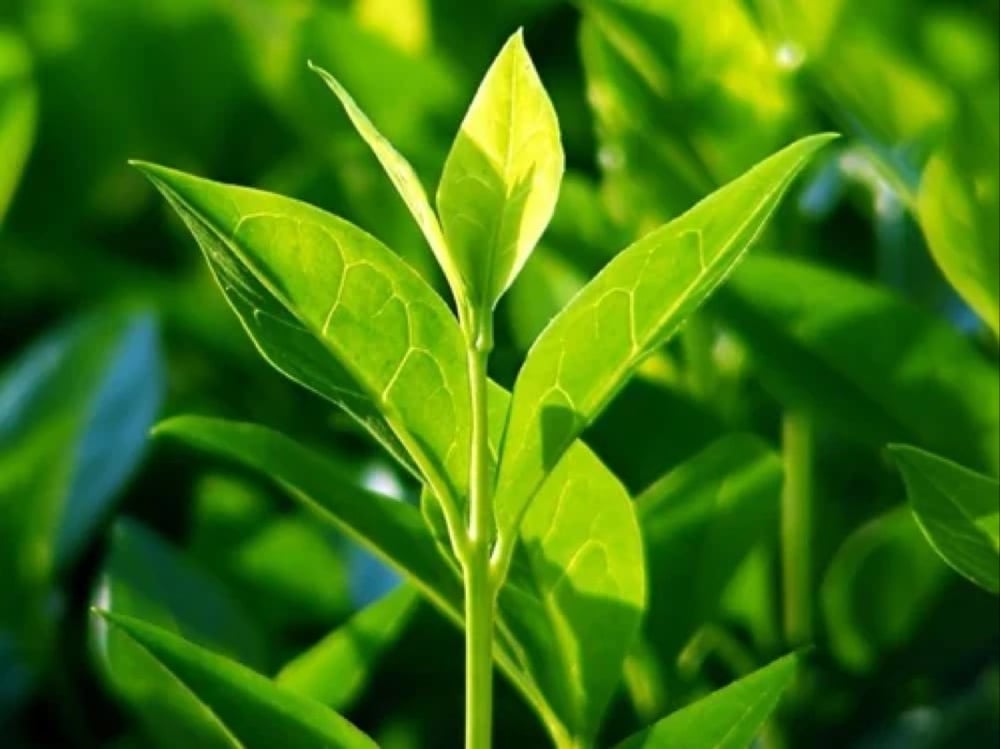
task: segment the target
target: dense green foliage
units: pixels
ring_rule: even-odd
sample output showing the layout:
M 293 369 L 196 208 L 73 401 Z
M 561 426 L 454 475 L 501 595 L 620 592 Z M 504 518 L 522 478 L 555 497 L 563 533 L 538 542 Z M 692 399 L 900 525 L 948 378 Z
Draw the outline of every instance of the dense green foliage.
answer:
M 515 0 L 484 5 L 443 0 L 4 0 L 0 8 L 0 292 L 5 360 L 0 379 L 0 732 L 5 747 L 440 747 L 466 745 L 647 748 L 986 747 L 1000 741 L 1000 373 L 998 369 L 1000 90 L 996 2 L 766 0 Z

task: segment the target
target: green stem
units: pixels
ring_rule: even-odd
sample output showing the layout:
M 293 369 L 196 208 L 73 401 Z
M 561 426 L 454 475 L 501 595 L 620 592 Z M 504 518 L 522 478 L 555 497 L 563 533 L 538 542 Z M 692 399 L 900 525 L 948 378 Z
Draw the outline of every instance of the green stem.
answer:
M 786 639 L 790 645 L 799 646 L 811 641 L 813 633 L 811 597 L 812 484 L 813 435 L 811 423 L 807 415 L 799 411 L 789 410 L 784 414 L 782 430 L 785 476 L 782 497 L 781 532 L 782 550 L 782 569 L 784 593 L 784 623 Z
M 488 326 L 476 327 L 477 333 L 467 346 L 467 355 L 471 397 L 472 425 L 470 460 L 468 543 L 463 561 L 466 633 L 466 722 L 465 749 L 490 749 L 492 731 L 492 661 L 495 596 L 490 571 L 490 556 L 494 522 L 491 489 L 492 485 L 488 436 L 487 383 L 487 363 L 492 344 L 492 338 Z

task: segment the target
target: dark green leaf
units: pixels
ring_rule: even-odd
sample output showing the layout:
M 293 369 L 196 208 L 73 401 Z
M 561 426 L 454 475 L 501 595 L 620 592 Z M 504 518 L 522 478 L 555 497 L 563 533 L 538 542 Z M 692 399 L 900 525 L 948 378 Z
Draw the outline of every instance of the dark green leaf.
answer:
M 890 449 L 903 475 L 913 512 L 926 538 L 945 561 L 961 574 L 992 593 L 1000 593 L 1000 482 L 927 452 L 906 445 L 892 445 Z
M 279 746 L 289 749 L 377 749 L 375 743 L 341 716 L 319 703 L 281 689 L 260 674 L 181 638 L 165 630 L 132 617 L 97 611 L 105 625 L 129 638 L 152 657 L 181 684 L 197 697 L 203 709 L 214 717 L 232 746 L 244 749 L 272 749 Z

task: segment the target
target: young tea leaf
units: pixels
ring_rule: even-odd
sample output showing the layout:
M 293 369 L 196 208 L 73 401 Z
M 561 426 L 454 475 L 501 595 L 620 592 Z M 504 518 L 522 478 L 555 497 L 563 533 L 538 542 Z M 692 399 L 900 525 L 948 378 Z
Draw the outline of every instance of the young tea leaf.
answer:
M 95 610 L 104 625 L 126 636 L 153 658 L 200 701 L 204 711 L 213 715 L 224 729 L 233 746 L 245 749 L 270 749 L 279 746 L 289 749 L 377 749 L 377 744 L 341 716 L 319 703 L 280 688 L 262 675 L 160 628 L 133 617 Z
M 890 449 L 902 473 L 913 512 L 926 538 L 942 558 L 958 572 L 976 584 L 994 594 L 1000 593 L 1000 483 L 995 479 L 979 474 L 950 461 L 910 446 L 892 445 Z
M 524 46 L 520 30 L 510 38 L 487 73 L 467 113 L 445 163 L 437 196 L 437 205 L 448 246 L 464 280 L 474 309 L 486 315 L 513 281 L 540 238 L 555 209 L 564 163 L 556 114 Z
M 111 549 L 93 603 L 114 613 L 139 618 L 251 666 L 262 666 L 265 662 L 261 636 L 246 613 L 223 586 L 150 531 L 131 521 L 119 521 L 114 528 Z M 225 729 L 190 690 L 144 649 L 119 631 L 96 626 L 93 643 L 96 656 L 116 692 L 135 713 L 149 738 L 164 749 L 187 745 L 237 747 Z
M 659 749 L 663 747 L 676 747 L 680 749 L 746 749 L 758 734 L 764 722 L 775 709 L 783 692 L 791 685 L 797 670 L 798 658 L 795 654 L 786 656 L 715 692 L 659 721 L 650 728 L 620 743 L 616 749 Z
M 197 240 L 225 296 L 265 358 L 285 375 L 344 408 L 406 465 L 414 464 L 441 500 L 456 503 L 466 495 L 469 432 L 469 393 L 462 338 L 456 321 L 442 299 L 400 258 L 369 235 L 347 222 L 308 205 L 273 194 L 216 183 L 157 166 L 139 165 L 182 217 Z
M 428 243 L 450 286 L 460 310 L 468 303 L 468 293 L 462 271 L 456 264 L 445 241 L 437 216 L 432 208 L 420 179 L 410 164 L 376 128 L 341 84 L 330 73 L 310 63 L 310 68 L 316 72 L 339 99 L 352 123 L 373 152 L 405 203 Z
M 710 196 L 682 216 L 645 236 L 613 259 L 546 328 L 529 353 L 515 385 L 501 459 L 497 491 L 497 514 L 500 537 L 511 535 L 535 491 L 573 441 L 623 385 L 641 361 L 657 347 L 664 343 L 729 274 L 755 239 L 795 175 L 803 168 L 815 151 L 835 136 L 817 135 L 799 141 L 776 154 Z

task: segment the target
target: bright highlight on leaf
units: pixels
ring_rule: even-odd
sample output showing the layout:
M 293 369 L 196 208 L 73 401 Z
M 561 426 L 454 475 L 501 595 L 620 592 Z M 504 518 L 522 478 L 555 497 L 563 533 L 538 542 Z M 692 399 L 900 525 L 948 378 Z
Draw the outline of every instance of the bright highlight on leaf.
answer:
M 446 161 L 437 195 L 437 204 L 449 248 L 464 279 L 473 308 L 485 316 L 516 277 L 543 233 L 554 211 L 564 167 L 564 159 L 555 111 L 527 53 L 520 30 L 508 40 L 484 79 L 468 111 Z

